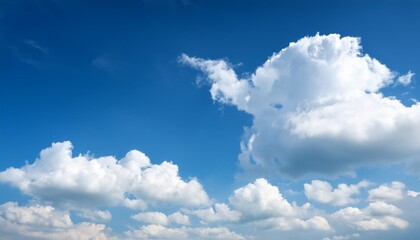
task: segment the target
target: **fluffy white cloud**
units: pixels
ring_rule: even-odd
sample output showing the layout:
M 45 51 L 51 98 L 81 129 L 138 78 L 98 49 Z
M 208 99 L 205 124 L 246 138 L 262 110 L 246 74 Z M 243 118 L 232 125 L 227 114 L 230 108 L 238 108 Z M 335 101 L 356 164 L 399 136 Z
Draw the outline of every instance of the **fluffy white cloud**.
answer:
M 403 198 L 403 190 L 405 187 L 404 183 L 399 182 L 395 181 L 390 184 L 384 184 L 374 189 L 369 190 L 369 197 L 368 197 L 370 201 L 375 201 L 379 200 L 386 201 L 392 201 L 399 200 Z
M 193 211 L 190 213 L 196 216 L 205 222 L 235 222 L 239 220 L 241 216 L 241 213 L 237 211 L 233 210 L 230 209 L 228 205 L 221 203 L 216 203 L 214 206 L 207 209 L 202 209 Z
M 301 207 L 297 206 L 295 203 L 291 204 L 284 198 L 277 187 L 270 184 L 266 179 L 260 178 L 261 179 L 256 179 L 254 183 L 250 183 L 242 187 L 235 190 L 233 194 L 229 197 L 229 201 L 233 209 L 240 213 L 240 221 L 247 223 L 259 229 L 274 229 L 284 231 L 296 229 L 328 231 L 332 229 L 331 228 L 328 222 L 324 217 L 316 215 L 316 213 L 310 213 L 310 204 L 306 203 Z M 229 208 L 225 208 L 226 213 Z
M 33 205 L 33 206 L 20 207 L 17 203 L 9 202 L 0 205 L 0 235 L 5 239 L 87 239 L 110 239 L 112 238 L 105 233 L 105 225 L 85 222 L 74 224 L 71 219 L 68 212 L 55 210 L 52 206 Z
M 188 225 L 190 224 L 189 217 L 179 212 L 176 212 L 168 216 L 165 214 L 161 212 L 143 212 L 132 216 L 131 218 L 137 221 L 138 221 L 149 224 L 156 225 L 160 225 L 165 226 L 171 224 Z
M 137 230 L 126 231 L 127 238 L 134 239 L 180 239 L 178 240 L 187 239 L 215 239 L 238 240 L 246 239 L 238 234 L 229 230 L 229 229 L 223 227 L 209 228 L 203 228 L 199 227 L 195 228 L 188 227 L 170 228 L 160 225 L 146 225 Z
M 140 199 L 132 199 L 126 198 L 125 200 L 124 198 L 123 204 L 125 207 L 136 210 L 143 210 L 147 209 L 147 203 L 144 201 Z
M 278 217 L 268 218 L 260 221 L 256 221 L 254 225 L 262 229 L 271 229 L 283 231 L 297 230 L 309 230 L 328 231 L 332 230 L 328 222 L 324 217 L 319 216 L 315 216 L 305 220 L 300 218 L 290 217 Z
M 228 63 L 222 60 L 208 60 L 182 55 L 180 61 L 203 71 L 211 82 L 211 98 L 225 104 L 231 104 L 253 116 L 253 126 L 246 131 L 245 138 L 241 145 L 240 163 L 246 169 L 266 171 L 280 171 L 284 174 L 295 176 L 311 172 L 326 173 L 346 172 L 362 164 L 385 163 L 408 160 L 418 162 L 420 151 L 420 103 L 407 107 L 394 97 L 386 97 L 379 91 L 396 81 L 397 76 L 383 64 L 361 51 L 360 39 L 352 37 L 341 37 L 337 34 L 303 37 L 272 56 L 249 77 L 243 78 L 239 77 Z
M 369 214 L 373 216 L 388 215 L 398 215 L 402 214 L 402 211 L 394 205 L 388 204 L 382 201 L 377 201 L 375 202 L 369 203 L 368 207 L 366 207 L 365 211 L 369 213 Z
M 235 190 L 233 194 L 229 197 L 229 201 L 233 207 L 246 217 L 251 218 L 263 218 L 273 216 L 292 216 L 296 214 L 292 206 L 287 200 L 283 198 L 277 187 L 270 184 L 266 179 L 260 178 L 261 179 L 256 179 L 254 183 L 250 183 L 245 186 Z
M 361 209 L 354 207 L 348 207 L 340 210 L 331 215 L 332 217 L 340 222 L 356 228 L 357 229 L 366 231 L 371 230 L 388 230 L 391 228 L 397 228 L 402 229 L 406 228 L 409 224 L 408 222 L 396 216 L 402 213 L 400 209 L 393 205 L 382 202 L 374 202 L 369 204 L 366 208 Z
M 360 188 L 364 188 L 370 185 L 367 181 L 363 181 L 355 185 L 339 184 L 337 188 L 333 189 L 331 185 L 327 182 L 318 180 L 313 180 L 310 184 L 306 183 L 304 186 L 305 194 L 308 199 L 314 200 L 323 203 L 331 204 L 337 206 L 347 205 L 348 204 L 357 202 L 357 200 L 352 198 L 352 196 L 360 193 Z
M 167 203 L 174 203 L 186 206 L 195 206 L 208 205 L 210 201 L 206 193 L 200 183 L 195 178 L 187 182 L 183 181 L 178 174 L 178 166 L 168 162 L 164 162 L 159 165 L 153 165 L 145 169 L 141 173 L 141 181 L 137 183 L 131 189 L 131 191 L 136 197 L 143 198 L 160 203 L 160 202 Z
M 179 212 L 176 212 L 168 216 L 169 221 L 172 223 L 183 225 L 190 225 L 190 221 L 188 216 L 183 214 Z
M 55 143 L 49 148 L 42 150 L 39 158 L 32 164 L 28 164 L 20 168 L 10 168 L 0 173 L 0 182 L 6 182 L 20 189 L 24 194 L 32 196 L 42 201 L 70 208 L 86 208 L 107 205 L 116 205 L 121 204 L 130 208 L 142 209 L 146 208 L 146 203 L 157 204 L 161 203 L 188 206 L 201 206 L 209 204 L 209 198 L 200 183 L 195 178 L 185 182 L 178 174 L 178 167 L 170 162 L 164 162 L 158 165 L 151 164 L 147 156 L 136 150 L 129 151 L 126 156 L 119 161 L 111 156 L 96 158 L 86 155 L 72 156 L 72 144 L 68 141 L 60 143 Z M 127 194 L 136 198 L 128 199 Z
M 159 212 L 143 212 L 145 213 L 140 213 L 132 216 L 132 219 L 145 223 L 151 224 L 164 225 L 168 225 L 169 221 L 168 217 L 163 213 Z

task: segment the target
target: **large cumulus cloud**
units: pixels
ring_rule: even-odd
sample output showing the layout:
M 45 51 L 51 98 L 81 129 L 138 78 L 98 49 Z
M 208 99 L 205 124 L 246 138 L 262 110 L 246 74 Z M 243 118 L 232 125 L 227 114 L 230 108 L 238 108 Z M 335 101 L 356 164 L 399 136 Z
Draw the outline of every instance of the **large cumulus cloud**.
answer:
M 228 63 L 223 60 L 208 60 L 182 55 L 180 61 L 204 72 L 210 81 L 212 98 L 224 104 L 233 105 L 253 116 L 253 125 L 245 132 L 245 138 L 241 144 L 240 163 L 245 169 L 279 171 L 292 176 L 298 176 L 310 172 L 328 174 L 348 171 L 363 164 L 392 163 L 399 161 L 418 161 L 420 152 L 420 104 L 416 103 L 407 107 L 394 97 L 387 97 L 380 93 L 382 89 L 398 81 L 398 74 L 392 71 L 388 67 L 361 51 L 360 38 L 342 37 L 338 34 L 318 35 L 311 37 L 305 37 L 274 54 L 249 77 L 243 78 L 239 77 Z

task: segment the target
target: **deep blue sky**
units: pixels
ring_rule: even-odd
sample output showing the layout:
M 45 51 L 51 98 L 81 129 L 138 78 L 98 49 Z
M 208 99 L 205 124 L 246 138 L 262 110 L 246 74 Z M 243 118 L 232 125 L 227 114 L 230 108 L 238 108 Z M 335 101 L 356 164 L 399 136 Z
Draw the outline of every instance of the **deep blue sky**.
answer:
M 75 154 L 90 152 L 95 156 L 113 155 L 120 159 L 132 148 L 145 152 L 155 164 L 167 160 L 176 162 L 184 178 L 197 177 L 210 195 L 216 198 L 226 198 L 238 184 L 234 182 L 243 127 L 251 125 L 251 117 L 235 108 L 214 102 L 209 95 L 209 85 L 196 83 L 198 72 L 178 62 L 181 53 L 211 59 L 227 59 L 239 74 L 250 74 L 270 56 L 290 43 L 308 35 L 338 33 L 344 36 L 362 37 L 363 51 L 402 74 L 410 71 L 420 73 L 419 55 L 420 51 L 420 5 L 418 1 L 340 1 L 249 1 L 160 0 L 94 1 L 72 1 L 62 0 L 24 1 L 0 0 L 0 171 L 12 166 L 18 167 L 35 160 L 40 150 L 56 142 L 71 140 L 75 147 Z M 384 90 L 385 95 L 396 95 L 408 104 L 410 98 L 420 98 L 420 90 L 414 89 L 406 95 L 400 86 Z M 0 189 L 11 191 L 8 186 L 2 185 Z M 3 202 L 13 197 L 0 197 Z M 361 171 L 363 177 L 371 174 Z

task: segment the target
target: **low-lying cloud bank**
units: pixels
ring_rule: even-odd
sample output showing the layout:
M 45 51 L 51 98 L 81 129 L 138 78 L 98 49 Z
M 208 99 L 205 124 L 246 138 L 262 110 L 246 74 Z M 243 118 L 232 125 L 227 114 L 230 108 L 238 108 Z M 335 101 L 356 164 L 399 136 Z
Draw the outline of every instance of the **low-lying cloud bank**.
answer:
M 0 234 L 7 239 L 177 239 L 273 239 L 292 233 L 298 239 L 313 237 L 329 239 L 337 239 L 341 236 L 358 237 L 370 232 L 402 231 L 408 228 L 419 219 L 414 206 L 420 202 L 419 192 L 406 189 L 405 184 L 397 181 L 376 185 L 366 180 L 353 184 L 341 183 L 335 188 L 328 182 L 315 179 L 303 185 L 301 190 L 293 189 L 300 198 L 306 197 L 306 202 L 299 204 L 286 198 L 282 193 L 289 189 L 280 189 L 264 178 L 259 178 L 234 190 L 224 203 L 211 200 L 197 179 L 186 181 L 179 176 L 177 165 L 167 162 L 152 164 L 146 155 L 136 150 L 129 151 L 126 156 L 119 160 L 109 156 L 96 158 L 86 155 L 72 156 L 72 143 L 63 141 L 43 150 L 40 155 L 33 163 L 17 168 L 12 167 L 0 172 L 0 183 L 6 183 L 19 189 L 24 194 L 32 197 L 29 204 L 21 206 L 15 202 L 8 202 L 0 204 Z M 115 232 L 106 225 L 122 219 L 114 219 L 113 212 L 119 208 L 126 208 L 133 213 L 126 218 L 139 227 L 129 227 L 125 232 Z M 82 218 L 77 221 L 72 220 L 75 216 Z
M 29 164 L 19 168 L 10 168 L 0 173 L 0 182 L 6 182 L 19 189 L 25 194 L 42 201 L 72 209 L 87 208 L 114 205 L 123 205 L 129 208 L 138 209 L 146 209 L 149 204 L 168 204 L 191 207 L 204 206 L 208 205 L 210 201 L 201 184 L 195 179 L 184 181 L 178 174 L 178 166 L 170 162 L 164 162 L 157 165 L 151 163 L 149 158 L 143 153 L 137 150 L 129 151 L 124 158 L 118 160 L 111 156 L 95 158 L 88 155 L 71 156 L 73 147 L 70 141 L 55 143 L 49 148 L 42 150 L 39 157 L 33 164 Z

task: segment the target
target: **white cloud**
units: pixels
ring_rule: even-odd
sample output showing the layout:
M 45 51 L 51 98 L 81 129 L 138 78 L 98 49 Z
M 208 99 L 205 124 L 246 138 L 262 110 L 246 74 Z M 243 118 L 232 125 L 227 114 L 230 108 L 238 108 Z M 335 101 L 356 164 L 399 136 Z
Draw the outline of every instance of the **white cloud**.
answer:
M 266 179 L 261 178 L 254 181 L 254 183 L 250 183 L 245 186 L 235 190 L 233 194 L 229 198 L 229 203 L 233 206 L 235 210 L 240 211 L 245 217 L 250 218 L 264 218 L 272 216 L 292 216 L 296 214 L 292 206 L 287 200 L 283 198 L 277 187 L 272 185 L 268 183 Z
M 352 37 L 341 37 L 337 33 L 303 38 L 273 55 L 248 78 L 239 77 L 230 65 L 223 60 L 208 60 L 182 55 L 180 61 L 203 71 L 207 76 L 211 84 L 210 92 L 213 99 L 225 104 L 231 104 L 253 116 L 253 126 L 246 131 L 245 138 L 241 145 L 242 152 L 239 157 L 241 166 L 247 170 L 262 171 L 279 171 L 286 175 L 297 176 L 312 172 L 329 174 L 340 172 L 347 172 L 357 166 L 378 163 L 393 163 L 399 161 L 417 161 L 420 153 L 420 104 L 416 103 L 410 107 L 405 107 L 396 97 L 386 97 L 379 91 L 395 82 L 397 76 L 383 64 L 361 51 L 360 39 Z
M 135 196 L 142 197 L 160 203 L 174 203 L 187 206 L 197 206 L 208 205 L 210 201 L 205 191 L 197 179 L 192 179 L 187 182 L 183 181 L 178 174 L 178 166 L 168 162 L 164 162 L 159 165 L 153 165 L 143 170 L 141 176 L 141 181 L 130 190 Z
M 137 230 L 126 231 L 126 235 L 131 239 L 188 239 L 212 239 L 241 240 L 245 238 L 238 234 L 229 230 L 229 229 L 223 227 L 209 228 L 211 227 L 205 228 L 200 227 L 194 228 L 188 227 L 170 228 L 160 225 L 146 225 Z
M 107 210 L 85 210 L 78 214 L 79 218 L 80 217 L 94 221 L 110 221 L 112 218 L 112 214 Z
M 221 203 L 216 203 L 214 206 L 207 209 L 201 209 L 193 211 L 190 213 L 198 217 L 205 222 L 235 222 L 239 220 L 241 216 L 240 212 L 233 210 L 230 209 L 228 205 Z
M 125 207 L 136 210 L 143 210 L 147 209 L 147 203 L 144 201 L 140 199 L 130 199 L 126 198 L 125 200 L 124 198 L 123 204 Z
M 309 203 L 304 204 L 302 207 L 297 206 L 295 203 L 291 204 L 284 198 L 277 187 L 272 185 L 264 178 L 259 179 L 256 179 L 254 183 L 250 183 L 242 187 L 235 190 L 233 194 L 229 197 L 229 201 L 232 206 L 232 208 L 240 213 L 240 221 L 248 224 L 259 229 L 274 229 L 284 231 L 297 229 L 327 231 L 332 230 L 328 222 L 324 217 L 316 215 L 316 212 L 311 212 L 312 210 Z
M 406 74 L 398 77 L 397 82 L 405 86 L 409 85 L 411 83 L 412 79 L 412 78 L 415 74 L 410 71 Z
M 364 210 L 367 212 L 371 215 L 373 216 L 390 215 L 398 215 L 402 214 L 402 211 L 400 209 L 393 205 L 380 201 L 376 201 L 376 202 L 369 203 L 368 207 Z
M 190 225 L 190 221 L 188 216 L 183 214 L 179 212 L 176 212 L 168 216 L 169 221 L 172 223 L 183 225 Z
M 388 230 L 392 228 L 397 228 L 402 229 L 406 228 L 409 224 L 408 222 L 395 216 L 402 214 L 402 211 L 393 205 L 388 204 L 384 202 L 375 202 L 369 204 L 365 209 L 361 209 L 354 207 L 349 207 L 341 209 L 333 214 L 332 213 L 332 217 L 340 222 L 356 228 L 357 229 L 366 231 L 371 230 Z
M 110 239 L 112 238 L 105 233 L 105 225 L 85 222 L 77 224 L 73 223 L 68 212 L 64 211 L 58 211 L 51 206 L 47 206 L 37 205 L 21 207 L 16 203 L 8 202 L 0 205 L 0 235 L 5 239 L 87 239 Z
M 185 206 L 204 206 L 209 204 L 209 198 L 200 183 L 195 178 L 185 182 L 178 174 L 178 166 L 170 162 L 164 162 L 158 165 L 151 164 L 147 156 L 136 150 L 131 151 L 120 161 L 111 156 L 96 158 L 86 155 L 72 156 L 72 143 L 68 142 L 55 143 L 49 148 L 42 150 L 39 158 L 32 164 L 28 164 L 20 168 L 10 168 L 0 173 L 0 182 L 6 182 L 20 189 L 24 194 L 32 196 L 39 200 L 74 209 L 121 204 L 130 208 L 139 209 L 146 209 L 146 202 L 152 204 L 171 204 Z M 128 199 L 127 194 L 136 198 Z
M 165 214 L 161 212 L 143 212 L 132 216 L 131 218 L 137 221 L 138 221 L 149 224 L 166 226 L 170 224 L 189 225 L 190 223 L 189 217 L 179 212 L 176 212 L 168 216 Z
M 319 216 L 316 216 L 306 219 L 291 217 L 274 217 L 261 220 L 254 223 L 255 226 L 261 229 L 271 229 L 283 231 L 300 230 L 309 230 L 328 231 L 332 230 L 332 229 L 328 222 L 324 217 Z
M 420 192 L 419 192 L 408 190 L 407 193 L 408 196 L 416 198 L 414 197 L 417 197 L 419 194 L 420 196 Z
M 369 190 L 369 197 L 368 197 L 370 201 L 375 201 L 379 200 L 384 201 L 394 201 L 399 200 L 403 198 L 403 190 L 405 187 L 404 183 L 399 182 L 395 181 L 390 184 L 385 184 L 381 185 L 377 188 Z
M 133 219 L 144 223 L 162 225 L 167 225 L 169 224 L 169 220 L 167 216 L 163 213 L 159 212 L 143 212 L 145 213 L 140 213 L 132 216 L 131 218 Z
M 317 201 L 323 203 L 331 204 L 336 206 L 340 206 L 345 205 L 352 203 L 356 203 L 358 201 L 355 199 L 351 197 L 360 192 L 360 188 L 365 188 L 370 184 L 366 181 L 363 181 L 355 185 L 339 184 L 337 188 L 333 189 L 331 185 L 327 182 L 318 180 L 312 180 L 311 184 L 306 183 L 304 186 L 305 194 L 308 199 Z

